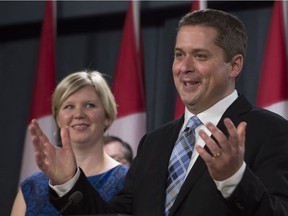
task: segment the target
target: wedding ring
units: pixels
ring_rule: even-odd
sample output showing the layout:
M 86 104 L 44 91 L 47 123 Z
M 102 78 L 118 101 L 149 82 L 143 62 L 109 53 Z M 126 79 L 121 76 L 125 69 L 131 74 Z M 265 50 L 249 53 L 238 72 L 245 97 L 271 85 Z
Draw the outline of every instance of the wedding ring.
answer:
M 215 158 L 219 158 L 222 154 L 222 150 L 218 151 L 218 152 L 213 154 L 214 159 Z

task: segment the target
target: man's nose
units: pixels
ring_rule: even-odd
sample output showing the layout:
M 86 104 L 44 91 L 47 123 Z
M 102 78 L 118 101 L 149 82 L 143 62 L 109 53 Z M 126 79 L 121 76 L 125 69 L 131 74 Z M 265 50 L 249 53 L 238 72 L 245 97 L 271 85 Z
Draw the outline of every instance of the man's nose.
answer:
M 195 64 L 194 60 L 191 56 L 187 56 L 183 59 L 181 67 L 181 72 L 187 73 L 188 72 L 193 72 L 195 69 Z

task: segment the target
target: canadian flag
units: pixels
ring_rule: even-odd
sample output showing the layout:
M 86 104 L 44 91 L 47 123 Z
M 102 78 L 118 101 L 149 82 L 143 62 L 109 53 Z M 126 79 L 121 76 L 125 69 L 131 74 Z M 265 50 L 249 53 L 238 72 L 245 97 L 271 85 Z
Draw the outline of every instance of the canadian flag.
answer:
M 280 1 L 276 0 L 274 3 L 268 36 L 266 46 L 262 68 L 262 72 L 260 80 L 259 85 L 257 100 L 257 105 L 277 113 L 288 119 L 288 56 L 288 52 L 287 15 L 288 12 L 287 7 L 287 1 Z
M 42 26 L 40 43 L 38 60 L 34 83 L 32 101 L 29 119 L 29 123 L 33 119 L 38 119 L 40 125 L 44 132 L 53 143 L 55 140 L 53 135 L 56 130 L 56 126 L 51 112 L 51 96 L 55 87 L 55 46 L 55 13 L 55 2 L 48 0 L 46 3 L 44 20 Z M 23 154 L 21 171 L 20 178 L 20 182 L 35 172 L 39 170 L 34 159 L 34 152 L 32 143 L 30 135 L 27 128 Z
M 137 151 L 138 144 L 141 138 L 146 132 L 146 110 L 144 88 L 144 80 L 142 56 L 142 46 L 140 34 L 140 14 L 139 1 L 131 1 L 129 3 L 128 9 L 125 20 L 124 29 L 122 35 L 122 39 L 120 47 L 119 55 L 113 82 L 112 89 L 117 104 L 118 112 L 117 118 L 110 128 L 108 132 L 110 135 L 114 135 L 119 137 L 130 144 L 135 155 Z
M 176 103 L 175 111 L 174 115 L 174 119 L 176 119 L 182 116 L 184 112 L 185 108 L 185 107 L 179 95 L 180 94 L 177 94 Z M 198 9 L 203 9 L 207 8 L 207 1 L 203 0 L 194 0 L 192 4 L 191 11 L 200 10 Z

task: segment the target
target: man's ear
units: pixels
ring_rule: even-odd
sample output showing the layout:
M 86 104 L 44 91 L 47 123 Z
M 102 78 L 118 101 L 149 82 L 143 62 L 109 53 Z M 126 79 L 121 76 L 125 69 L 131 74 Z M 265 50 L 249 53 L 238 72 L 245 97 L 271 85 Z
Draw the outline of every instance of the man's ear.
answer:
M 240 54 L 238 54 L 234 56 L 231 61 L 231 66 L 232 68 L 230 76 L 233 77 L 238 77 L 241 71 L 242 71 L 243 65 L 244 60 L 242 55 Z

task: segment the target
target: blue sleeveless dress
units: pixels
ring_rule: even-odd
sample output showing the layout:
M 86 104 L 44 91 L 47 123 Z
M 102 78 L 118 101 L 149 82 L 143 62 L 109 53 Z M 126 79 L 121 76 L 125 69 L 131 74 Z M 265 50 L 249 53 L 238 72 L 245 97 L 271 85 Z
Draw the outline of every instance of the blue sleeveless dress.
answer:
M 48 183 L 49 179 L 43 172 L 37 172 L 32 175 L 26 179 L 20 184 L 26 205 L 26 216 L 54 216 L 58 213 L 57 209 L 52 206 L 49 201 L 48 192 L 49 187 Z M 87 177 L 89 181 L 99 193 L 104 200 L 108 201 L 123 187 L 123 183 L 128 169 L 125 165 L 119 165 L 105 172 L 98 175 Z

